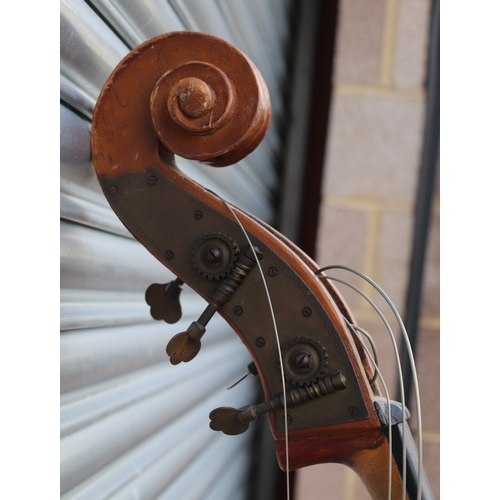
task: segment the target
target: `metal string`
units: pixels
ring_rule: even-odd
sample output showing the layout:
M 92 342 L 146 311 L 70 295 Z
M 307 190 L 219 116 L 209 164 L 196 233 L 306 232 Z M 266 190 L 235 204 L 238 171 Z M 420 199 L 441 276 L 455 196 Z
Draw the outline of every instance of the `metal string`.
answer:
M 379 362 L 378 354 L 375 343 L 373 339 L 369 333 L 365 330 L 357 325 L 351 324 L 352 328 L 361 333 L 365 336 L 370 343 L 373 353 L 373 359 L 370 355 L 370 358 L 373 364 L 378 367 L 379 366 Z M 371 385 L 375 381 L 379 373 L 376 369 L 372 379 L 369 381 Z M 357 338 L 361 341 L 366 352 L 367 351 L 366 347 L 358 335 L 357 334 Z M 343 318 L 347 321 L 345 317 Z
M 283 361 L 281 356 L 280 341 L 274 310 L 267 284 L 261 265 L 248 234 L 241 222 L 229 204 L 217 194 L 210 190 L 207 190 L 216 196 L 229 210 L 240 227 L 246 238 L 251 248 L 260 273 L 265 290 L 269 306 L 273 324 L 274 333 L 276 338 L 282 383 L 283 397 L 284 420 L 285 434 L 285 444 L 286 466 L 285 475 L 286 473 L 286 478 L 287 500 L 290 500 L 290 481 L 289 458 L 288 428 L 285 377 Z
M 389 333 L 393 346 L 397 362 L 399 380 L 403 388 L 403 377 L 395 337 L 387 320 L 381 311 L 371 299 L 361 290 L 354 285 L 344 280 L 330 276 L 317 276 L 321 279 L 327 279 L 338 282 L 347 286 L 354 290 L 366 299 L 376 311 L 384 323 Z M 403 471 L 402 475 L 403 485 L 403 500 L 405 500 L 406 496 L 406 441 L 405 424 L 404 426 L 406 415 L 403 409 Z M 389 476 L 392 482 L 392 466 L 389 469 Z M 392 434 L 391 436 L 390 448 L 392 452 Z M 389 429 L 391 429 L 391 420 L 389 417 Z M 402 404 L 405 408 L 404 394 Z M 317 274 L 325 269 L 321 269 L 315 273 Z M 388 408 L 389 416 L 390 418 L 390 405 Z
M 330 269 L 342 269 L 356 274 L 373 286 L 382 296 L 392 310 L 401 329 L 408 350 L 415 387 L 417 415 L 418 445 L 418 487 L 417 500 L 421 500 L 422 450 L 421 411 L 417 375 L 410 343 L 403 323 L 393 303 L 382 289 L 372 280 L 360 272 L 347 266 L 333 265 L 316 270 L 315 275 Z M 389 333 L 394 349 L 402 391 L 403 425 L 403 500 L 406 498 L 406 412 L 401 365 L 395 337 L 384 315 L 372 300 L 362 291 L 350 283 L 340 279 L 329 276 L 317 276 L 321 279 L 329 279 L 343 284 L 353 289 L 365 298 L 381 318 Z M 211 190 L 206 190 L 213 194 L 228 208 L 244 234 L 251 248 L 261 276 L 269 305 L 278 348 L 283 394 L 286 393 L 285 379 L 283 361 L 281 356 L 279 335 L 271 299 L 267 285 L 261 265 L 248 234 L 241 222 L 229 204 L 223 199 Z M 378 367 L 378 363 L 373 358 L 357 333 L 358 330 L 368 339 L 372 347 L 375 358 L 378 358 L 373 340 L 369 334 L 361 328 L 351 324 L 348 320 L 344 318 L 353 333 L 360 341 L 374 366 L 375 374 L 379 376 L 387 397 L 389 426 L 388 433 L 389 445 L 392 450 L 392 431 L 389 393 L 387 387 Z M 289 459 L 288 427 L 286 398 L 283 398 L 284 406 L 285 445 L 286 461 L 287 500 L 290 500 Z M 392 464 L 391 457 L 389 457 L 389 500 L 391 496 L 392 480 Z M 374 375 L 371 382 L 376 379 Z
M 344 320 L 353 333 L 361 343 L 366 353 L 374 365 L 375 373 L 379 378 L 383 387 L 386 397 L 388 413 L 388 437 L 389 449 L 392 449 L 392 415 L 390 409 L 390 398 L 388 389 L 384 379 L 379 369 L 377 364 L 357 332 L 357 330 L 364 331 L 364 330 L 349 322 L 347 318 L 344 315 Z M 388 469 L 388 500 L 391 500 L 392 494 L 392 457 L 389 453 L 388 462 L 389 460 Z M 371 338 L 369 335 L 367 338 Z
M 415 386 L 415 398 L 417 418 L 418 463 L 418 479 L 417 500 L 421 500 L 422 490 L 422 435 L 421 408 L 418 381 L 414 359 L 409 339 L 406 330 L 399 314 L 393 303 L 381 287 L 368 277 L 362 273 L 348 266 L 334 265 L 319 269 L 316 274 L 332 269 L 342 269 L 354 273 L 370 284 L 384 299 L 391 309 L 395 317 L 402 332 L 409 356 L 413 379 Z M 406 425 L 406 418 L 404 388 L 402 377 L 400 360 L 394 336 L 385 318 L 382 313 L 369 297 L 353 285 L 347 282 L 335 278 L 318 276 L 321 278 L 333 279 L 342 283 L 352 288 L 362 295 L 372 306 L 382 319 L 390 333 L 395 353 L 402 391 L 403 419 L 403 483 L 404 487 L 403 494 L 403 500 L 405 499 L 406 481 L 406 435 L 405 431 Z

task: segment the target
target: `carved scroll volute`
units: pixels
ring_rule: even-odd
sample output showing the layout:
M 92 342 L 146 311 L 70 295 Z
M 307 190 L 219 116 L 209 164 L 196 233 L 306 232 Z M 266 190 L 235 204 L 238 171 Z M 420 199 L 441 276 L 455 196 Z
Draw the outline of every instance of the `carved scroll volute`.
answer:
M 246 65 L 236 67 L 237 71 L 227 70 L 229 74 L 212 64 L 198 61 L 185 63 L 165 73 L 156 84 L 151 97 L 151 113 L 155 129 L 164 146 L 169 150 L 183 157 L 206 162 L 214 166 L 225 166 L 236 162 L 243 158 L 259 144 L 267 130 L 270 119 L 270 111 L 269 98 L 266 87 L 262 85 L 260 74 L 248 59 Z M 238 81 L 247 81 L 251 83 L 249 92 L 244 91 L 238 86 Z
M 140 171 L 150 165 L 159 163 L 158 146 L 159 140 L 168 151 L 188 159 L 198 160 L 214 166 L 224 166 L 236 163 L 256 148 L 263 138 L 269 126 L 271 116 L 270 95 L 259 71 L 245 55 L 223 40 L 204 34 L 184 31 L 162 35 L 137 47 L 119 65 L 108 79 L 95 109 L 92 138 L 92 146 L 97 174 L 111 178 L 125 171 Z

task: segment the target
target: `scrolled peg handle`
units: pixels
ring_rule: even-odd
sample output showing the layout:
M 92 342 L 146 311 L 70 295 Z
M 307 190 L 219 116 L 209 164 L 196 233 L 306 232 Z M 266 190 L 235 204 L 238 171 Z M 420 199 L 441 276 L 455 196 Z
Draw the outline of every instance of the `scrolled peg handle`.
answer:
M 179 298 L 182 291 L 181 287 L 182 283 L 181 279 L 176 279 L 166 284 L 159 284 L 155 283 L 149 286 L 145 294 L 146 303 L 150 306 L 150 313 L 154 320 L 163 320 L 169 324 L 173 324 L 180 320 L 182 316 L 182 310 Z

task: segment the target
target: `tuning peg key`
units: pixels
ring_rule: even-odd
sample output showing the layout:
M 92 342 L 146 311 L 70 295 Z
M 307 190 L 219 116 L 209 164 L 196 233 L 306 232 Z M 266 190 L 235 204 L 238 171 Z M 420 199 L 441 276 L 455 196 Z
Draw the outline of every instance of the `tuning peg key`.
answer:
M 169 324 L 173 324 L 180 320 L 182 316 L 182 311 L 179 298 L 182 288 L 183 281 L 178 278 L 166 284 L 153 284 L 148 287 L 145 294 L 145 298 L 148 305 L 150 305 L 150 315 L 156 320 L 163 320 Z
M 227 303 L 246 277 L 256 264 L 254 257 L 254 249 L 258 258 L 261 259 L 263 255 L 255 246 L 253 251 L 249 245 L 242 254 L 240 254 L 234 266 L 229 275 L 224 278 L 214 291 L 208 305 L 198 320 L 192 323 L 187 331 L 175 335 L 170 341 L 167 346 L 166 351 L 170 358 L 172 364 L 177 364 L 183 361 L 187 362 L 193 359 L 199 351 L 201 347 L 201 339 L 206 330 L 206 326 L 215 313 L 224 305 Z
M 227 407 L 218 408 L 212 411 L 209 416 L 210 420 L 210 428 L 228 435 L 236 435 L 244 432 L 249 428 L 249 423 L 257 419 L 258 415 L 274 410 L 284 408 L 283 392 L 279 396 L 271 400 L 255 405 L 251 405 L 238 409 Z M 313 399 L 337 392 L 346 388 L 346 379 L 340 371 L 336 371 L 331 374 L 321 378 L 316 382 L 304 387 L 296 387 L 286 391 L 286 403 L 289 408 L 297 406 L 307 402 Z

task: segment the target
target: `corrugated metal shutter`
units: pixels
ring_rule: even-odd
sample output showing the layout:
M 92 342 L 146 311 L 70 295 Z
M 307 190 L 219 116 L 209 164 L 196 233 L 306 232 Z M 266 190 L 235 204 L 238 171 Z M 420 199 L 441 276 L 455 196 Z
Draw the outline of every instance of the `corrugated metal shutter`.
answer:
M 219 316 L 210 322 L 200 355 L 193 362 L 172 367 L 165 356 L 165 346 L 171 336 L 184 329 L 202 312 L 206 303 L 189 290 L 182 292 L 183 319 L 173 326 L 151 320 L 144 298 L 145 289 L 153 282 L 166 283 L 174 277 L 131 237 L 109 207 L 97 182 L 91 160 L 89 136 L 92 111 L 102 86 L 117 63 L 136 45 L 163 32 L 187 29 L 206 32 L 225 39 L 245 52 L 259 67 L 270 88 L 274 114 L 270 130 L 262 145 L 238 165 L 218 170 L 180 159 L 179 166 L 196 180 L 270 223 L 274 219 L 272 194 L 278 182 L 275 166 L 280 154 L 279 130 L 284 108 L 281 92 L 286 75 L 285 54 L 288 42 L 290 0 L 203 0 L 141 0 L 61 0 L 61 12 L 61 402 L 61 497 L 67 499 L 135 498 L 188 499 L 245 499 L 249 469 L 251 432 L 229 438 L 208 429 L 208 412 L 221 405 L 240 407 L 252 401 L 256 393 L 256 381 L 247 379 L 229 392 L 225 388 L 245 371 L 250 358 L 241 342 Z

